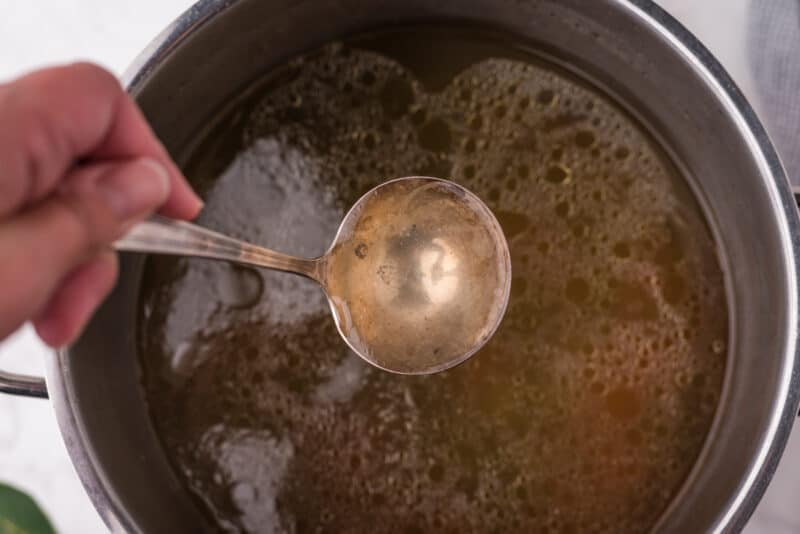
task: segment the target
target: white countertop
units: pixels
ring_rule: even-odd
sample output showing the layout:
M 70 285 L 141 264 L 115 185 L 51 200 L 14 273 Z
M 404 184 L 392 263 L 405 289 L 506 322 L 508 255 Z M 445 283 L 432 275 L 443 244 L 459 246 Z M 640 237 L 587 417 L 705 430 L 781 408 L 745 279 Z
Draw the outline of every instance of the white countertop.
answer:
M 191 0 L 141 0 L 134 2 L 119 0 L 0 0 L 0 82 L 29 70 L 50 64 L 85 59 L 96 61 L 119 75 L 139 51 L 167 24 L 191 4 Z M 87 497 L 69 461 L 50 404 L 46 401 L 0 395 L 0 480 L 24 489 L 34 496 L 51 518 L 60 533 L 89 534 L 106 530 Z M 672 12 L 714 52 L 758 109 L 760 105 L 755 90 L 755 84 L 746 62 L 744 35 L 747 10 L 751 0 L 660 0 L 660 4 Z M 800 492 L 800 432 L 795 430 L 772 484 L 745 532 L 749 534 L 787 534 L 800 532 L 800 508 L 795 501 Z M 37 339 L 31 328 L 25 327 L 0 345 L 0 364 L 5 369 L 36 374 L 42 373 L 42 359 L 47 350 Z

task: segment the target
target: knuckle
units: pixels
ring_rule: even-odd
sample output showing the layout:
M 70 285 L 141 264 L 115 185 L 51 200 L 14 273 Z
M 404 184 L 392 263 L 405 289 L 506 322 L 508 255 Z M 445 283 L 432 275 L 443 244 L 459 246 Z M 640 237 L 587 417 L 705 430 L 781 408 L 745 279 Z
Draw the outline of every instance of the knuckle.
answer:
M 57 131 L 52 122 L 45 117 L 41 111 L 32 108 L 26 111 L 28 119 L 19 127 L 23 130 L 19 132 L 23 145 L 21 154 L 24 159 L 24 175 L 26 179 L 21 181 L 24 185 L 22 196 L 19 200 L 18 205 L 23 205 L 37 199 L 48 190 L 48 177 L 59 174 L 63 169 L 57 168 L 59 162 L 68 161 L 70 149 L 66 138 Z
M 77 79 L 84 81 L 91 84 L 104 94 L 109 94 L 120 93 L 123 91 L 120 83 L 114 75 L 104 68 L 94 63 L 83 61 L 72 64 L 70 67 Z
M 62 231 L 69 236 L 70 241 L 77 244 L 78 248 L 84 248 L 91 251 L 103 246 L 110 242 L 116 229 L 117 223 L 104 206 L 93 199 L 91 195 L 71 194 L 59 195 L 54 204 L 57 211 L 56 216 L 62 226 Z
M 81 244 L 88 244 L 93 243 L 96 239 L 94 227 L 92 223 L 90 215 L 83 204 L 77 201 L 74 195 L 65 195 L 55 200 L 54 204 L 56 212 L 55 216 L 64 234 L 69 242 Z
M 68 160 L 69 147 L 68 140 L 55 129 L 51 121 L 47 120 L 44 111 L 32 103 L 29 96 L 13 88 L 13 83 L 12 88 L 7 91 L 0 103 L 4 108 L 10 124 L 13 129 L 9 134 L 13 136 L 13 143 L 5 140 L 7 146 L 13 147 L 6 154 L 6 161 L 10 175 L 0 180 L 0 189 L 3 197 L 0 203 L 6 208 L 17 209 L 41 197 L 49 189 L 49 177 L 60 172 L 59 163 Z

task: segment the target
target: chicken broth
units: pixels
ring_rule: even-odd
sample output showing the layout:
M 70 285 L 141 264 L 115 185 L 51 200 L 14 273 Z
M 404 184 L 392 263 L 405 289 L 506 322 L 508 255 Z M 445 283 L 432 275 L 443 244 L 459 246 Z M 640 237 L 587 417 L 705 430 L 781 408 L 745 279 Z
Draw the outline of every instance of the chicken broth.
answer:
M 337 333 L 325 297 L 313 282 L 294 276 L 209 261 L 152 257 L 145 268 L 138 332 L 144 386 L 152 419 L 175 471 L 209 517 L 211 529 L 230 532 L 642 532 L 652 527 L 693 466 L 709 429 L 720 393 L 727 350 L 727 314 L 723 279 L 712 236 L 687 185 L 642 127 L 600 90 L 532 56 L 514 43 L 473 29 L 422 27 L 387 31 L 331 44 L 273 69 L 225 108 L 189 151 L 184 168 L 207 202 L 199 223 L 228 234 L 295 255 L 312 257 L 323 254 L 346 210 L 360 195 L 382 181 L 411 174 L 450 178 L 477 193 L 497 215 L 510 245 L 514 277 L 507 315 L 491 342 L 463 365 L 432 376 L 400 376 L 376 370 L 349 351 Z

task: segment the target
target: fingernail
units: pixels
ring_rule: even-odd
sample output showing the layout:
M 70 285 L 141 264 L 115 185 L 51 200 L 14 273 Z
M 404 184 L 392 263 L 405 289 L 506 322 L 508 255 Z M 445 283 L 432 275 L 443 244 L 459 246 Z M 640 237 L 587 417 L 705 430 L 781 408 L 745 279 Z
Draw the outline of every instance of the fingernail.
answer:
M 205 204 L 205 203 L 197 194 L 193 192 L 196 203 L 196 214 L 197 214 L 204 208 Z
M 197 217 L 202 209 L 204 208 L 205 204 L 199 196 L 192 190 L 194 205 L 192 208 L 193 214 L 193 218 Z
M 200 197 L 194 190 L 190 184 L 189 189 L 191 193 L 192 206 L 190 211 L 193 212 L 192 218 L 196 218 L 205 205 L 204 201 Z M 185 178 L 187 185 L 189 182 Z
M 97 182 L 98 189 L 106 196 L 109 206 L 122 221 L 154 210 L 166 201 L 170 190 L 169 176 L 166 169 L 157 161 L 147 158 L 141 158 L 124 166 L 109 176 L 103 178 Z

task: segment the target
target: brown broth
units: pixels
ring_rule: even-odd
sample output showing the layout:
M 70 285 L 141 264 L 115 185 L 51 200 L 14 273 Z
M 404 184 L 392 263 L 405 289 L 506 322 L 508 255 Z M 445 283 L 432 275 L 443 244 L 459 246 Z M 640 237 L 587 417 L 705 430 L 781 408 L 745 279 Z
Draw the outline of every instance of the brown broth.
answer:
M 294 255 L 315 256 L 325 252 L 346 209 L 366 190 L 387 179 L 414 174 L 449 177 L 480 195 L 497 215 L 508 237 L 515 276 L 507 316 L 493 340 L 465 365 L 428 377 L 397 376 L 376 370 L 351 353 L 338 336 L 322 291 L 303 278 L 200 260 L 150 258 L 146 266 L 138 335 L 145 389 L 152 418 L 174 468 L 219 530 L 234 532 L 640 532 L 652 526 L 691 469 L 710 426 L 720 392 L 727 348 L 727 318 L 723 279 L 710 232 L 686 184 L 638 123 L 598 90 L 502 41 L 472 30 L 416 28 L 386 32 L 327 46 L 271 71 L 217 118 L 193 148 L 184 169 L 208 202 L 199 223 Z

